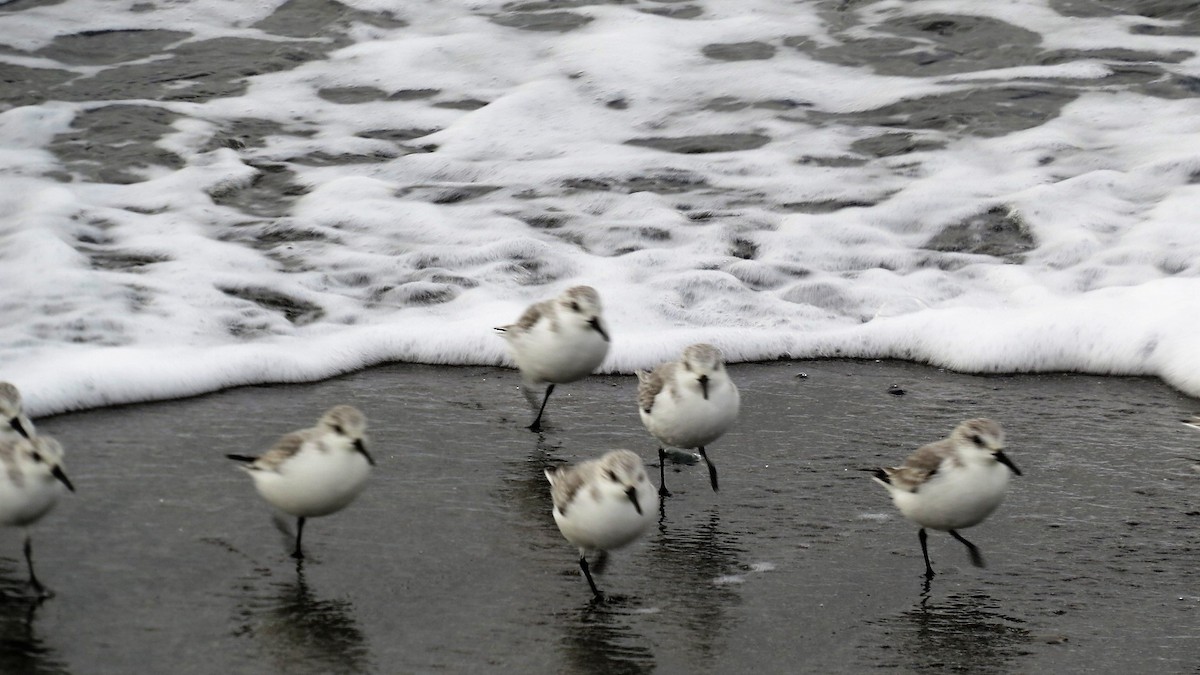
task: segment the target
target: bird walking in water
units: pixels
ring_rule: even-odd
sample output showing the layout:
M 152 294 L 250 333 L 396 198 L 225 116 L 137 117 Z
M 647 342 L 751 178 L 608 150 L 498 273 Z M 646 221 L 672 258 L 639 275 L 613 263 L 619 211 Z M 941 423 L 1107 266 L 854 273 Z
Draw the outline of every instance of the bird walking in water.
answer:
M 332 514 L 347 506 L 361 493 L 374 462 L 365 445 L 366 417 L 357 409 L 348 405 L 338 405 L 326 412 L 315 427 L 292 432 L 284 436 L 269 450 L 259 457 L 231 454 L 226 456 L 236 461 L 250 474 L 260 495 L 275 508 L 297 518 L 297 529 L 292 557 L 300 561 L 304 557 L 301 545 L 304 526 L 307 519 Z
M 522 375 L 524 394 L 531 407 L 538 411 L 528 428 L 535 432 L 541 431 L 541 422 L 548 400 L 556 385 L 577 381 L 591 374 L 605 360 L 610 344 L 610 337 L 603 320 L 599 294 L 591 286 L 574 286 L 555 298 L 537 303 L 527 308 L 516 323 L 495 328 L 507 341 L 513 358 Z M 546 387 L 539 407 L 536 393 L 544 383 Z
M 665 484 L 665 465 L 667 456 L 663 445 L 687 449 L 697 449 L 708 466 L 711 488 L 718 491 L 717 469 L 708 456 L 706 446 L 725 434 L 736 422 L 740 409 L 740 393 L 726 371 L 722 352 L 711 344 L 694 344 L 685 349 L 680 360 L 663 363 L 650 372 L 637 371 L 639 413 L 644 426 L 661 443 L 658 452 L 660 467 L 660 496 L 670 496 Z
M 989 419 L 972 419 L 959 424 L 948 438 L 920 447 L 899 467 L 872 470 L 874 479 L 886 488 L 902 515 L 921 527 L 918 533 L 926 568 L 926 580 L 934 576 L 927 548 L 926 528 L 944 531 L 966 546 L 972 562 L 977 567 L 984 567 L 982 555 L 977 547 L 959 534 L 958 530 L 979 524 L 1000 505 L 1006 493 L 1010 472 L 1019 476 L 1021 472 L 1005 453 L 1005 436 L 1000 424 Z
M 633 542 L 653 524 L 657 515 L 658 498 L 648 478 L 641 458 L 630 450 L 614 450 L 598 458 L 571 466 L 544 470 L 551 487 L 554 519 L 564 537 L 580 549 L 579 565 L 596 599 L 603 599 L 604 595 L 595 584 L 586 556 L 590 552 L 598 552 L 602 555 Z

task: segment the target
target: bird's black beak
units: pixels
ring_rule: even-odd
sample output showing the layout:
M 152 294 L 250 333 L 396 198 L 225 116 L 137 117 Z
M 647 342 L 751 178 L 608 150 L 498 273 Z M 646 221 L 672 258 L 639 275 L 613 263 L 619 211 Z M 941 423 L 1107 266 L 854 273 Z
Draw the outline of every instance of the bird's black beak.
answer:
M 65 485 L 72 493 L 76 490 L 60 466 L 55 466 L 51 472 L 53 477 L 55 478 Z
M 698 379 L 701 387 L 703 396 L 706 401 L 708 398 L 708 389 L 709 377 L 706 375 L 701 375 Z
M 1001 450 L 994 453 L 995 459 L 1007 467 L 1016 475 L 1021 476 L 1022 472 L 1018 468 Z
M 599 333 L 606 342 L 610 342 L 609 336 L 604 329 L 601 324 L 599 317 L 594 317 L 588 321 L 589 325 Z
M 634 505 L 635 509 L 639 515 L 642 515 L 643 511 L 638 501 L 636 487 L 631 486 L 626 490 L 626 494 Z
M 26 430 L 18 417 L 12 417 L 9 423 L 12 428 L 19 434 L 27 439 L 30 438 L 28 431 Z
M 360 438 L 355 440 L 354 445 L 355 450 L 363 455 L 371 466 L 375 466 L 375 462 L 373 458 L 366 449 L 364 441 Z

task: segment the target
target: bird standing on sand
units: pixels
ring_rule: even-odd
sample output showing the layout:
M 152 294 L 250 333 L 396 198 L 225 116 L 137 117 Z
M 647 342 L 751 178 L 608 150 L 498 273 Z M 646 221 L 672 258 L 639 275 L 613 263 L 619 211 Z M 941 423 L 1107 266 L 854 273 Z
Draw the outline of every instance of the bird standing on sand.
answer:
M 260 495 L 269 503 L 285 513 L 297 517 L 297 528 L 293 558 L 304 559 L 301 544 L 303 529 L 307 518 L 323 516 L 339 511 L 350 503 L 361 493 L 374 462 L 365 445 L 366 417 L 357 409 L 348 405 L 338 405 L 325 413 L 315 427 L 292 432 L 282 437 L 270 450 L 258 457 L 231 454 L 226 456 L 241 463 L 241 467 L 250 474 Z
M 591 286 L 574 286 L 555 298 L 537 303 L 527 308 L 516 323 L 495 328 L 508 342 L 511 354 L 522 375 L 524 394 L 531 407 L 537 409 L 537 415 L 528 428 L 535 432 L 541 431 L 541 421 L 547 402 L 556 385 L 577 381 L 592 373 L 603 361 L 609 351 L 610 339 L 603 321 L 600 296 Z M 539 408 L 536 391 L 543 384 L 547 386 Z
M 948 438 L 921 447 L 899 467 L 873 470 L 874 479 L 886 488 L 902 514 L 921 528 L 918 534 L 926 567 L 925 577 L 930 580 L 934 575 L 928 556 L 926 528 L 945 531 L 967 547 L 972 563 L 979 568 L 985 565 L 977 547 L 956 531 L 980 523 L 999 506 L 1005 495 L 1010 472 L 1021 476 L 1020 470 L 1005 454 L 1005 436 L 1000 424 L 989 419 L 972 419 L 959 424 Z
M 11 434 L 0 438 L 0 494 L 0 525 L 20 527 L 25 531 L 24 554 L 28 568 L 30 584 L 42 598 L 48 594 L 36 576 L 32 560 L 30 527 L 53 508 L 63 487 L 73 492 L 74 488 L 62 467 L 63 448 L 58 441 L 47 436 L 19 437 Z
M 658 498 L 648 478 L 642 460 L 630 450 L 613 450 L 596 459 L 583 462 L 573 466 L 544 470 L 551 487 L 554 519 L 564 537 L 580 549 L 579 565 L 596 599 L 604 598 L 592 577 L 586 557 L 587 552 L 596 551 L 603 555 L 608 551 L 622 547 L 635 540 L 651 526 L 657 515 Z
M 720 437 L 732 427 L 740 412 L 740 396 L 737 388 L 726 372 L 722 353 L 714 346 L 707 344 L 695 344 L 684 349 L 681 360 L 661 364 L 651 372 L 637 371 L 639 413 L 644 426 L 661 444 L 658 450 L 660 466 L 660 496 L 670 496 L 665 486 L 665 471 L 666 453 L 662 445 L 698 450 L 708 466 L 711 486 L 715 492 L 718 488 L 717 470 L 707 455 L 706 446 Z

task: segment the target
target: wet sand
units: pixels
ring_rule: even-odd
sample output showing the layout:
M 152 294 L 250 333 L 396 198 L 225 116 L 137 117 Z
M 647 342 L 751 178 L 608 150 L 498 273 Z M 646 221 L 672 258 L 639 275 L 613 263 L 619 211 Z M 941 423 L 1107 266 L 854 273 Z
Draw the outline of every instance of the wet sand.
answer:
M 1196 672 L 1200 651 L 1200 476 L 1182 456 L 1200 456 L 1200 434 L 1177 423 L 1200 405 L 1153 380 L 1062 375 L 980 377 L 894 362 L 818 361 L 736 365 L 730 370 L 743 393 L 743 414 L 735 430 L 709 448 L 721 477 L 721 493 L 712 493 L 703 464 L 670 466 L 668 499 L 658 527 L 633 547 L 614 553 L 598 582 L 613 598 L 594 606 L 571 547 L 554 526 L 542 467 L 628 446 L 653 462 L 656 446 L 637 420 L 633 377 L 600 377 L 560 388 L 551 401 L 546 432 L 533 435 L 515 371 L 393 364 L 310 385 L 248 387 L 186 400 L 89 411 L 39 420 L 39 429 L 65 442 L 68 472 L 77 487 L 34 532 L 39 577 L 58 594 L 39 606 L 26 601 L 18 530 L 0 533 L 0 672 L 109 673 L 710 672 L 714 673 L 911 671 L 1004 672 Z M 962 546 L 939 532 L 931 536 L 930 553 L 938 575 L 926 589 L 916 529 L 896 514 L 883 490 L 857 469 L 896 463 L 918 445 L 942 437 L 959 419 L 991 415 L 1008 427 L 1010 455 L 1023 471 L 997 514 L 964 534 L 981 548 L 990 566 L 973 569 Z M 343 513 L 310 521 L 304 536 L 309 559 L 298 569 L 251 483 L 222 453 L 262 451 L 284 432 L 311 424 L 326 407 L 351 402 L 367 412 L 378 468 L 363 496 Z

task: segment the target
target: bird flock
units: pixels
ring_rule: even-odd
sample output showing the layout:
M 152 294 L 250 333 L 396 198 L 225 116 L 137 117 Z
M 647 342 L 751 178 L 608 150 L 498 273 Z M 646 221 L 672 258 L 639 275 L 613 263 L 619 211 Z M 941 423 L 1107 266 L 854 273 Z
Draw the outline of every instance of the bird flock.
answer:
M 604 598 L 590 572 L 587 554 L 594 552 L 602 556 L 637 539 L 654 521 L 651 511 L 670 493 L 665 484 L 666 447 L 697 451 L 707 466 L 712 490 L 719 490 L 718 472 L 706 449 L 736 423 L 740 410 L 740 393 L 726 371 L 722 352 L 711 344 L 694 344 L 684 349 L 680 359 L 661 364 L 649 372 L 638 371 L 637 405 L 643 426 L 658 441 L 659 485 L 656 498 L 640 457 L 630 450 L 616 450 L 574 466 L 545 471 L 551 486 L 554 519 L 565 539 L 579 548 L 579 565 L 596 599 Z M 1004 433 L 999 424 L 986 418 L 964 421 L 945 439 L 920 448 L 899 467 L 874 469 L 874 479 L 887 489 L 900 512 L 920 527 L 918 534 L 926 567 L 926 580 L 934 576 L 927 549 L 927 529 L 945 531 L 966 546 L 975 566 L 984 566 L 980 550 L 957 531 L 978 524 L 999 506 L 1006 492 L 1010 472 L 1020 475 L 1020 469 L 1005 455 Z M 515 323 L 495 329 L 508 341 L 512 357 L 522 374 L 523 392 L 537 414 L 528 429 L 539 432 L 553 387 L 583 379 L 604 361 L 610 342 L 599 295 L 591 286 L 576 286 L 553 299 L 531 305 Z M 539 406 L 537 389 L 546 384 Z
M 602 563 L 608 552 L 635 542 L 656 520 L 661 502 L 671 494 L 665 484 L 666 447 L 697 451 L 708 467 L 711 489 L 718 491 L 718 472 L 706 448 L 732 428 L 740 411 L 740 393 L 726 371 L 722 352 L 711 344 L 695 344 L 684 349 L 679 360 L 664 363 L 648 372 L 638 371 L 637 405 L 643 426 L 658 441 L 659 486 L 654 488 L 641 457 L 631 450 L 617 449 L 575 465 L 546 468 L 554 520 L 565 539 L 579 549 L 579 567 L 596 600 L 605 598 L 592 576 L 587 556 L 595 553 Z M 885 488 L 902 515 L 917 525 L 927 580 L 934 576 L 927 549 L 927 529 L 944 531 L 966 547 L 973 565 L 984 566 L 981 550 L 958 532 L 983 521 L 1002 503 L 1011 475 L 1022 473 L 1007 455 L 1003 427 L 991 419 L 970 419 L 959 424 L 947 438 L 920 447 L 899 466 L 871 469 L 873 479 Z M 339 512 L 362 492 L 375 461 L 366 447 L 367 417 L 351 405 L 337 405 L 325 412 L 314 427 L 288 433 L 261 456 L 226 455 L 250 475 L 260 496 L 278 511 L 297 519 L 292 557 L 303 560 L 302 537 L 307 519 Z M 554 386 L 579 381 L 594 372 L 607 356 L 611 338 L 603 318 L 600 295 L 590 286 L 574 286 L 555 298 L 530 305 L 515 323 L 494 329 L 505 338 L 522 377 L 522 390 L 535 416 L 528 429 L 539 433 Z M 41 435 L 24 411 L 19 390 L 7 381 L 0 384 L 0 525 L 22 528 L 30 585 L 40 598 L 50 594 L 34 572 L 30 527 L 52 509 L 63 489 L 75 491 L 64 470 L 62 446 L 53 438 Z M 1200 415 L 1183 422 L 1200 430 Z

